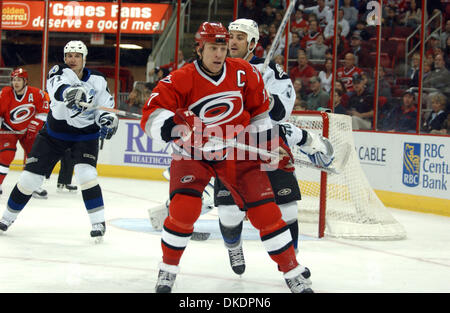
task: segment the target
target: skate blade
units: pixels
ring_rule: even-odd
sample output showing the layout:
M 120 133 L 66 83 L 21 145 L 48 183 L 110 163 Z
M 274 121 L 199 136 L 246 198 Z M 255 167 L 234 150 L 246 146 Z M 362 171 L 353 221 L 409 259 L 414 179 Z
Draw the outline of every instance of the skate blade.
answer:
M 92 240 L 94 244 L 99 244 L 103 243 L 104 239 L 103 240 L 103 236 L 99 236 L 97 237 L 91 237 Z

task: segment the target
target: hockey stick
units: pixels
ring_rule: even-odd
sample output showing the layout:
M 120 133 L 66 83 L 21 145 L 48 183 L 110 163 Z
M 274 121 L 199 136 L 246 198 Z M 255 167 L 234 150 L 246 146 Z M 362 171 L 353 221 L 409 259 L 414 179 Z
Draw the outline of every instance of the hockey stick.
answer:
M 294 163 L 301 166 L 314 169 L 320 170 L 326 172 L 330 174 L 340 174 L 344 169 L 347 163 L 350 156 L 351 150 L 351 145 L 347 143 L 340 146 L 341 149 L 336 154 L 333 163 L 333 167 L 325 167 L 303 160 L 295 158 Z M 232 139 L 225 139 L 218 137 L 214 137 L 209 137 L 209 141 L 215 144 L 222 144 L 229 147 L 233 147 L 240 150 L 256 153 L 262 156 L 270 158 L 277 158 L 280 156 L 278 154 L 271 152 L 267 150 L 258 148 L 254 146 L 251 146 L 240 143 Z
M 275 36 L 272 42 L 271 47 L 265 59 L 261 72 L 262 76 L 267 68 L 267 67 L 272 58 L 275 51 L 280 41 L 281 37 L 281 36 L 292 13 L 296 2 L 296 0 L 292 0 L 289 5 L 282 20 Z M 285 48 L 288 47 L 288 43 L 285 43 Z
M 26 130 L 18 131 L 14 131 L 10 130 L 12 131 L 4 130 L 0 130 L 0 135 L 5 134 L 25 134 Z
M 323 167 L 304 160 L 299 159 L 295 159 L 295 164 L 305 167 L 309 168 L 316 169 L 332 174 L 338 174 L 342 172 L 346 165 L 350 155 L 351 149 L 350 144 L 345 144 L 340 147 L 339 154 L 337 151 L 335 158 L 333 162 L 334 167 Z M 278 155 L 268 151 L 253 146 L 249 146 L 238 142 L 232 139 L 224 139 L 219 137 L 215 137 L 211 136 L 208 140 L 216 144 L 221 144 L 241 150 L 257 153 L 263 156 L 271 158 L 278 158 Z M 101 110 L 112 112 L 120 116 L 127 117 L 142 118 L 142 115 L 125 111 L 104 107 L 99 107 L 100 111 Z

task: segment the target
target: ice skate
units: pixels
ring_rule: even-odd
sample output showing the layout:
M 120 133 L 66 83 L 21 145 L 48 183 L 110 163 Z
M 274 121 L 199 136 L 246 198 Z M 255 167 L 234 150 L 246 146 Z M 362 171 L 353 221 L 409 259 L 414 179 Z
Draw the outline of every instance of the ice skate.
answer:
M 239 248 L 232 249 L 228 249 L 230 264 L 233 270 L 236 274 L 241 275 L 245 272 L 245 261 L 242 246 L 237 247 Z
M 61 193 L 70 192 L 68 193 L 73 193 L 77 192 L 77 188 L 78 189 L 76 185 L 66 184 L 62 184 L 58 183 L 57 186 L 57 192 Z
M 0 230 L 4 232 L 5 232 L 12 223 L 13 222 L 8 221 L 3 218 L 0 221 Z
M 103 223 L 97 223 L 92 225 L 92 229 L 90 233 L 90 235 L 95 241 L 95 243 L 100 243 L 103 241 L 103 237 L 106 230 L 105 222 L 101 222 Z
M 313 293 L 313 291 L 310 287 L 312 284 L 309 278 L 311 274 L 308 268 L 298 265 L 297 267 L 286 273 L 284 275 L 285 280 L 292 293 Z
M 46 190 L 41 188 L 39 188 L 33 192 L 32 195 L 34 198 L 41 199 L 46 199 L 48 198 L 48 194 Z
M 161 262 L 159 265 L 159 269 L 158 278 L 155 288 L 155 292 L 158 293 L 171 293 L 176 277 L 179 271 L 179 267 L 174 265 L 169 265 Z

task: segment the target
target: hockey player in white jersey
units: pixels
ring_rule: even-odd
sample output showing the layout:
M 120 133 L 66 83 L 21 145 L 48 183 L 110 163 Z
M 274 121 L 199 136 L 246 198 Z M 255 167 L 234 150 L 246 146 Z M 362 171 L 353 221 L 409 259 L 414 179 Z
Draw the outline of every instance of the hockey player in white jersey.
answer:
M 105 232 L 104 206 L 102 192 L 97 179 L 97 172 L 96 168 L 99 149 L 99 138 L 110 139 L 116 132 L 118 125 L 118 117 L 114 114 L 97 108 L 102 107 L 114 108 L 114 100 L 108 89 L 105 77 L 101 73 L 85 68 L 88 51 L 86 45 L 81 41 L 69 41 L 64 48 L 64 64 L 56 65 L 49 71 L 47 79 L 47 89 L 51 100 L 50 111 L 45 125 L 36 138 L 32 149 L 27 159 L 25 168 L 9 197 L 6 209 L 0 222 L 0 230 L 6 231 L 10 225 L 14 222 L 31 197 L 32 192 L 41 186 L 46 175 L 50 174 L 56 164 L 69 148 L 72 152 L 72 157 L 75 164 L 74 169 L 75 177 L 81 189 L 84 202 L 92 227 L 90 236 L 100 240 Z

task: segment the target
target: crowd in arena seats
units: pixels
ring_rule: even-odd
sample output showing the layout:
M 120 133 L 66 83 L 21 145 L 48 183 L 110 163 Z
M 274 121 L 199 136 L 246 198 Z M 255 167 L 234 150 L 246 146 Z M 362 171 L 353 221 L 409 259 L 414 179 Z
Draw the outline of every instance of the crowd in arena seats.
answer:
M 337 37 L 334 33 L 334 0 L 299 0 L 291 17 L 290 32 L 287 46 L 283 37 L 274 57 L 277 63 L 284 65 L 285 48 L 288 50 L 288 66 L 285 70 L 293 81 L 297 96 L 295 110 L 316 109 L 331 107 L 332 50 L 335 37 L 337 41 L 337 68 L 333 109 L 338 113 L 352 115 L 354 129 L 373 129 L 372 121 L 374 104 L 377 30 L 375 26 L 370 26 L 367 21 L 371 18 L 369 0 L 339 0 Z M 419 48 L 413 49 L 420 40 L 420 27 L 422 16 L 421 1 L 417 0 L 383 0 L 378 89 L 378 120 L 377 129 L 387 131 L 412 132 L 416 131 L 420 54 Z M 439 18 L 431 22 L 425 37 L 426 42 L 423 71 L 423 100 L 420 130 L 424 132 L 446 134 L 450 133 L 449 123 L 450 91 L 450 5 L 447 1 L 428 1 L 425 18 L 430 18 L 436 14 L 442 18 L 442 25 Z M 285 11 L 285 0 L 241 0 L 238 12 L 238 18 L 249 18 L 258 22 L 260 31 L 260 41 L 255 53 L 258 57 L 265 57 L 270 48 Z

